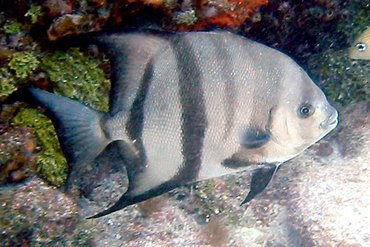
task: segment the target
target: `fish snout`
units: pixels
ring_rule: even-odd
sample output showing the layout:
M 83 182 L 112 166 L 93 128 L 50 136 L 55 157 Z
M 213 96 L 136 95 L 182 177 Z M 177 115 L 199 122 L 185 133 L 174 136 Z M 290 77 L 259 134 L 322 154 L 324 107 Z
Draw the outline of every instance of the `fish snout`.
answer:
M 327 119 L 323 122 L 320 124 L 320 128 L 325 130 L 332 129 L 336 127 L 338 123 L 338 111 L 331 107 L 330 112 L 331 110 L 331 113 Z

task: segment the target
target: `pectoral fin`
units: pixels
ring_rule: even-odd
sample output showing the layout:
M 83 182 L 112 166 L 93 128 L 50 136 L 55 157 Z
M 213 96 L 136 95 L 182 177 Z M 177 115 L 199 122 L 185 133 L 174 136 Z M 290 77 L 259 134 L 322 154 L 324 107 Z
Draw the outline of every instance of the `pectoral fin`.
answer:
M 259 148 L 266 144 L 271 139 L 271 135 L 270 131 L 264 131 L 257 129 L 253 129 L 246 131 L 243 135 L 241 139 L 241 144 L 245 147 L 250 149 Z
M 242 205 L 252 200 L 253 199 L 265 189 L 279 168 L 279 164 L 267 164 L 269 165 L 254 170 L 251 181 L 250 190 L 250 191 L 247 196 L 243 201 L 241 204 Z

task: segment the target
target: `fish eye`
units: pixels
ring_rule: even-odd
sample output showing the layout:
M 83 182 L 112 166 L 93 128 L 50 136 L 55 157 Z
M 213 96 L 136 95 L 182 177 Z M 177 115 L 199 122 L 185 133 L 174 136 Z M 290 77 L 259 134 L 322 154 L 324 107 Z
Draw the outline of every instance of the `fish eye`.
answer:
M 367 45 L 365 43 L 361 42 L 360 42 L 356 44 L 356 48 L 361 52 L 365 51 L 367 49 Z
M 311 105 L 305 104 L 306 105 L 302 105 L 299 109 L 299 116 L 302 118 L 306 118 L 310 116 L 314 113 L 314 109 Z

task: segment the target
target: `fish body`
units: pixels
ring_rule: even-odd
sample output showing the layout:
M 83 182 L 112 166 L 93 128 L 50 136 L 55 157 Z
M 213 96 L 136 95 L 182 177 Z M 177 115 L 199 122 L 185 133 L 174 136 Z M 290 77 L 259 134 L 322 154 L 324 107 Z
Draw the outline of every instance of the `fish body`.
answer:
M 265 169 L 255 173 L 257 178 L 252 181 L 252 190 L 245 202 L 251 199 L 266 187 L 280 164 L 294 157 L 327 134 L 336 126 L 338 113 L 327 101 L 323 93 L 294 61 L 278 51 L 230 32 L 212 32 L 168 33 L 138 32 L 105 34 L 96 38 L 96 43 L 103 48 L 110 58 L 113 70 L 109 113 L 104 113 L 93 110 L 76 101 L 37 89 L 29 90 L 36 101 L 46 109 L 56 127 L 63 151 L 72 167 L 91 162 L 110 144 L 121 156 L 126 168 L 129 180 L 128 190 L 113 206 L 93 217 L 98 217 L 111 213 L 127 206 L 161 194 L 182 185 L 247 169 Z M 266 171 L 266 167 L 270 167 L 272 171 Z
M 357 37 L 353 44 L 352 45 L 349 50 L 349 56 L 351 59 L 355 59 L 370 60 L 370 27 L 367 27 L 365 31 Z

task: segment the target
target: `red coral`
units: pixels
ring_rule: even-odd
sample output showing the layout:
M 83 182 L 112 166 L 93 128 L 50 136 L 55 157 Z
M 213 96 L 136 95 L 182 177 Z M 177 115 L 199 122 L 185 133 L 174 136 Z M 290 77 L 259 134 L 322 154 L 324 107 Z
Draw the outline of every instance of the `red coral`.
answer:
M 241 25 L 247 18 L 251 18 L 254 15 L 258 8 L 268 3 L 268 0 L 228 0 L 228 3 L 234 6 L 231 10 L 222 9 L 214 16 L 202 19 L 196 24 L 197 28 L 202 29 L 206 26 L 212 25 L 224 27 L 237 27 Z
M 115 23 L 121 23 L 125 16 L 129 16 L 148 6 L 152 8 L 162 10 L 161 14 L 166 15 L 172 15 L 178 11 L 182 12 L 193 8 L 197 12 L 198 21 L 194 24 L 181 24 L 174 22 L 174 19 L 168 20 L 167 28 L 171 29 L 175 29 L 179 31 L 199 30 L 203 30 L 210 26 L 227 27 L 239 27 L 248 18 L 252 18 L 253 16 L 260 7 L 267 4 L 269 0 L 191 0 L 177 1 L 176 7 L 172 8 L 165 5 L 168 1 L 160 0 L 117 0 L 113 6 L 111 13 L 111 19 L 113 19 Z

